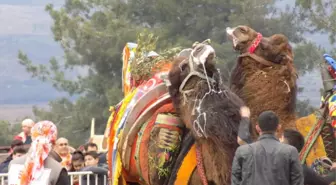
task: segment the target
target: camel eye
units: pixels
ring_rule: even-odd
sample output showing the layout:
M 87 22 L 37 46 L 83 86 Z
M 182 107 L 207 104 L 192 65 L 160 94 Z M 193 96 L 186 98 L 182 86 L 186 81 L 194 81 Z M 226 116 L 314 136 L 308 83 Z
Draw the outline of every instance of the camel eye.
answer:
M 248 43 L 248 41 L 241 41 L 240 43 L 244 45 Z
M 246 33 L 248 31 L 243 27 L 239 27 L 239 31 L 243 33 Z

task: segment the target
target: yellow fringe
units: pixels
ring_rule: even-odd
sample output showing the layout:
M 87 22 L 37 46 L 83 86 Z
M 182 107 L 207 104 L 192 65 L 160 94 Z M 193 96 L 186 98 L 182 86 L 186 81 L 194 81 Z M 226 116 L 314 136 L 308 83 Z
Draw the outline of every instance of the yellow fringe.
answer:
M 112 106 L 110 106 L 109 110 L 111 113 L 108 119 L 104 134 L 104 137 L 108 137 L 106 138 L 110 137 L 110 131 L 111 123 L 115 115 L 115 108 Z M 108 148 L 109 150 L 111 146 L 108 146 Z
M 123 115 L 124 115 L 126 109 L 136 93 L 137 93 L 137 91 L 136 89 L 132 91 L 124 98 L 124 101 L 121 106 L 119 111 L 118 112 L 116 121 L 113 128 L 114 133 L 116 133 Z M 121 162 L 119 151 L 117 151 L 116 162 L 115 160 L 116 165 L 115 169 L 116 171 L 112 174 L 114 178 L 113 180 L 113 184 L 118 184 L 118 180 L 121 176 L 122 168 L 122 160 Z M 123 132 L 121 131 L 117 137 L 118 137 L 118 141 Z M 114 136 L 109 136 L 112 137 L 116 137 Z M 111 149 L 114 147 L 112 146 L 110 147 L 112 147 Z M 113 143 L 115 142 L 114 140 Z
M 116 163 L 116 168 L 115 177 L 112 184 L 114 185 L 118 185 L 118 181 L 120 177 L 124 182 L 125 180 L 122 176 L 121 174 L 122 170 L 122 163 L 121 161 L 119 152 L 117 152 Z

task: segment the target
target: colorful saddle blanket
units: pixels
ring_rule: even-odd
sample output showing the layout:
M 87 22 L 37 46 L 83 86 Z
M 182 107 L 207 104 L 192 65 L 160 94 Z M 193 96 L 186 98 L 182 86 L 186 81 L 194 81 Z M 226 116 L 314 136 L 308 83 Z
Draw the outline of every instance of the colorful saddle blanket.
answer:
M 118 149 L 118 145 L 120 141 L 123 132 L 128 119 L 133 118 L 138 118 L 142 111 L 149 106 L 154 103 L 158 98 L 167 93 L 167 89 L 164 83 L 166 73 L 159 73 L 152 78 L 139 86 L 128 93 L 124 99 L 113 111 L 109 119 L 110 128 L 109 141 L 109 150 L 111 154 L 109 158 L 112 161 L 109 161 L 111 172 L 111 179 L 113 179 L 116 184 L 118 178 L 121 174 L 122 165 L 121 161 L 121 157 Z M 149 93 L 152 93 L 152 95 L 146 98 L 147 102 L 141 99 Z M 134 111 L 134 107 L 140 104 L 142 109 L 135 109 L 138 111 Z M 158 91 L 157 87 L 161 86 L 164 85 L 165 89 L 160 88 Z

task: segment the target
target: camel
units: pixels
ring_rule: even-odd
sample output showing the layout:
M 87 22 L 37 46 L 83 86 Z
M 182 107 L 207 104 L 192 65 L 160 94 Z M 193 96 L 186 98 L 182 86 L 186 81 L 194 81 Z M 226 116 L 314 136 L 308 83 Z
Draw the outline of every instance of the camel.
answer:
M 204 177 L 200 179 L 200 175 L 195 171 L 192 175 L 189 184 L 194 185 L 199 184 L 205 180 L 210 184 L 230 185 L 231 165 L 235 151 L 238 146 L 237 139 L 238 126 L 241 118 L 239 112 L 240 107 L 244 105 L 243 101 L 221 82 L 219 73 L 215 67 L 213 59 L 215 55 L 214 49 L 207 43 L 196 44 L 189 57 L 180 57 L 176 58 L 168 77 L 171 84 L 169 87 L 169 92 L 176 110 L 186 127 L 190 130 L 191 134 L 195 139 L 195 143 L 202 157 L 202 162 L 204 166 Z
M 228 38 L 232 40 L 233 48 L 240 53 L 235 66 L 231 74 L 230 85 L 231 90 L 238 95 L 251 110 L 251 121 L 255 126 L 257 116 L 262 112 L 266 110 L 271 110 L 277 113 L 280 119 L 282 130 L 288 128 L 297 129 L 305 136 L 307 136 L 311 128 L 317 124 L 318 114 L 313 114 L 296 120 L 295 109 L 297 86 L 297 74 L 293 62 L 293 53 L 287 37 L 282 34 L 275 34 L 269 37 L 263 37 L 262 34 L 247 26 L 239 26 L 232 28 L 226 28 Z M 322 137 L 318 138 L 304 161 L 310 166 L 317 159 L 327 156 Z M 256 136 L 254 129 L 252 134 Z M 281 135 L 281 131 L 277 134 Z
M 291 128 L 295 128 L 295 109 L 296 93 L 297 89 L 296 82 L 297 77 L 293 62 L 293 54 L 287 38 L 281 34 L 276 34 L 267 38 L 262 36 L 254 30 L 246 26 L 239 26 L 235 28 L 227 28 L 228 37 L 233 39 L 233 48 L 241 53 L 231 74 L 230 85 L 231 90 L 244 100 L 246 104 L 251 110 L 251 117 L 252 123 L 255 123 L 258 115 L 265 110 L 271 110 L 277 113 L 281 121 L 282 129 Z M 251 47 L 255 47 L 253 52 L 249 51 Z

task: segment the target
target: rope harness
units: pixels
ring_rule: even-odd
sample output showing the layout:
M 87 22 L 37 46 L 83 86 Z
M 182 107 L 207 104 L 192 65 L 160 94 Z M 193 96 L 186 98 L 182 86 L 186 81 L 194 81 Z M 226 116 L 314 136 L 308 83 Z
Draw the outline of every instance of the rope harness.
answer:
M 208 77 L 204 74 L 197 71 L 195 68 L 194 64 L 200 63 L 198 59 L 197 58 L 193 56 L 193 52 L 195 51 L 191 51 L 191 55 L 190 53 L 189 58 L 184 60 L 182 63 L 186 63 L 188 59 L 188 62 L 188 63 L 190 70 L 189 74 L 187 76 L 182 82 L 179 88 L 179 91 L 182 92 L 183 92 L 183 89 L 188 81 L 189 81 L 192 76 L 197 76 L 202 79 L 207 80 L 209 80 L 209 82 L 213 83 L 216 81 L 213 78 L 209 77 Z
M 238 56 L 239 58 L 248 57 L 249 57 L 262 64 L 268 67 L 277 66 L 281 66 L 281 65 L 267 60 L 255 54 L 255 51 L 256 49 L 259 45 L 263 37 L 261 33 L 257 33 L 257 37 L 256 38 L 252 43 L 248 50 L 249 51 Z M 289 60 L 293 60 L 290 56 L 286 55 L 285 57 L 289 59 Z
M 201 146 L 197 146 L 196 148 L 196 152 L 197 166 L 198 175 L 200 176 L 201 180 L 203 185 L 208 185 L 208 182 L 206 177 L 204 168 L 202 155 L 201 152 Z
M 280 64 L 274 64 L 276 63 L 267 60 L 259 56 L 254 53 L 257 48 L 259 45 L 263 37 L 261 33 L 257 33 L 257 36 L 252 43 L 248 50 L 248 52 L 246 52 L 238 56 L 238 58 L 240 58 L 249 57 L 262 64 L 268 67 L 279 65 Z

